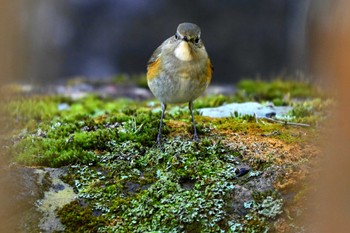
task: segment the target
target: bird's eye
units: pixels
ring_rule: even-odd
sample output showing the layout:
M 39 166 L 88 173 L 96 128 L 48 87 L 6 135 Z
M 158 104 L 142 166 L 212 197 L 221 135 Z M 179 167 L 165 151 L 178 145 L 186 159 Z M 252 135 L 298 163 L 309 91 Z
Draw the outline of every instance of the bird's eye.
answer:
M 197 39 L 196 37 L 194 42 L 196 43 L 199 43 L 200 39 L 198 36 Z
M 177 34 L 175 34 L 175 39 L 179 39 L 179 35 Z

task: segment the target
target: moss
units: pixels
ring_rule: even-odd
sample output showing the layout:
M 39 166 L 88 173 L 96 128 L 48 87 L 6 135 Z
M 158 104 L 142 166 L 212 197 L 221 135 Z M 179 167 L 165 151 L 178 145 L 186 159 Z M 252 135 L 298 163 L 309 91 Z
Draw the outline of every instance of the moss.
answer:
M 137 110 L 126 100 L 121 100 L 108 103 L 107 111 L 101 109 L 104 107 L 102 99 L 91 96 L 71 104 L 69 109 L 62 111 L 53 111 L 51 106 L 48 113 L 57 115 L 47 119 L 43 117 L 37 118 L 35 112 L 30 115 L 38 121 L 36 130 L 29 128 L 29 134 L 13 147 L 13 154 L 17 154 L 15 160 L 24 164 L 57 167 L 66 165 L 72 163 L 81 163 L 86 164 L 94 161 L 96 157 L 100 153 L 111 152 L 114 146 L 125 141 L 133 141 L 142 143 L 144 145 L 152 145 L 157 132 L 157 127 L 159 119 L 159 114 L 141 109 Z M 15 109 L 14 114 L 21 115 L 25 115 L 26 107 L 19 110 Z M 57 109 L 58 102 L 53 103 L 49 102 L 49 106 L 56 105 Z
M 131 75 L 125 74 L 121 74 L 114 76 L 112 79 L 112 83 L 114 83 L 120 85 L 136 85 L 143 88 L 148 88 L 147 79 L 145 74 L 135 74 Z
M 312 124 L 312 125 L 316 125 L 324 121 L 328 117 L 330 109 L 335 105 L 334 101 L 331 99 L 324 99 L 317 98 L 306 101 L 293 104 L 293 108 L 290 112 L 289 114 L 297 120 L 298 122 Z
M 270 167 L 283 164 L 287 166 L 297 166 L 289 161 L 282 161 L 275 152 L 261 150 L 277 142 L 276 148 L 283 148 L 304 142 L 317 132 L 314 127 L 306 128 L 298 128 L 261 120 L 257 123 L 255 117 L 234 115 L 223 120 L 196 115 L 197 128 L 201 139 L 200 143 L 192 141 L 192 124 L 187 106 L 170 108 L 167 112 L 163 133 L 164 139 L 162 150 L 154 145 L 159 123 L 160 111 L 155 110 L 156 106 L 149 107 L 143 102 L 136 102 L 126 99 L 111 100 L 102 98 L 95 95 L 91 95 L 78 100 L 61 97 L 36 97 L 11 101 L 5 107 L 6 115 L 13 125 L 18 124 L 11 151 L 15 162 L 32 166 L 69 167 L 69 172 L 64 179 L 73 186 L 80 200 L 73 202 L 59 210 L 59 215 L 68 232 L 176 232 L 263 232 L 273 228 L 272 222 L 279 216 L 284 204 L 280 196 L 270 193 L 255 194 L 249 205 L 247 216 L 240 218 L 229 216 L 227 197 L 236 185 L 243 185 L 256 178 Z M 236 94 L 232 96 L 208 96 L 195 101 L 195 107 L 217 106 L 229 101 L 268 100 L 280 104 L 289 104 L 292 98 L 317 95 L 306 85 L 283 84 L 279 81 L 267 83 L 258 81 L 254 92 L 252 82 L 242 81 Z M 332 104 L 319 99 L 313 99 L 295 104 L 296 108 L 290 115 L 296 122 L 316 122 L 324 120 L 326 108 Z M 238 177 L 236 172 L 239 167 L 247 163 L 250 167 L 252 176 Z M 296 90 L 306 88 L 305 92 Z M 265 140 L 272 144 L 264 144 Z
M 283 80 L 278 78 L 271 81 L 253 80 L 248 79 L 240 81 L 237 85 L 238 90 L 240 96 L 245 96 L 245 99 L 259 101 L 270 101 L 277 105 L 286 105 L 290 103 L 292 98 L 305 98 L 316 97 L 322 95 L 321 91 L 313 86 L 309 83 L 300 81 L 291 81 Z
M 174 138 L 164 144 L 163 152 L 157 148 L 149 148 L 145 152 L 140 144 L 127 142 L 123 143 L 111 153 L 99 156 L 96 167 L 77 165 L 71 166 L 72 172 L 69 173 L 69 179 L 75 180 L 75 186 L 80 198 L 89 201 L 89 213 L 100 209 L 109 222 L 98 230 L 109 232 L 128 232 L 132 230 L 139 232 L 154 231 L 158 230 L 168 232 L 176 230 L 192 229 L 194 227 L 201 229 L 205 229 L 209 232 L 216 232 L 226 225 L 221 222 L 225 220 L 225 203 L 224 198 L 227 192 L 233 189 L 231 180 L 235 178 L 235 173 L 226 173 L 227 167 L 235 168 L 231 150 L 225 147 L 218 141 L 206 140 L 201 144 L 185 141 L 179 138 Z M 183 184 L 187 179 L 194 183 L 191 189 L 184 188 Z M 114 222 L 115 216 L 121 221 Z
M 8 127 L 9 131 L 26 129 L 31 130 L 35 130 L 39 122 L 46 121 L 50 120 L 59 114 L 57 107 L 60 102 L 63 98 L 57 97 L 41 97 L 33 96 L 35 97 L 28 98 L 20 97 L 11 99 L 5 103 L 0 103 L 2 107 L 1 112 L 1 119 L 2 125 Z
M 106 221 L 103 216 L 94 216 L 92 210 L 88 206 L 84 206 L 78 201 L 74 201 L 67 205 L 66 205 L 58 211 L 58 215 L 61 221 L 65 226 L 65 232 L 97 232 L 99 227 L 105 225 Z
M 257 79 L 243 79 L 236 84 L 237 89 L 234 95 L 212 95 L 206 96 L 195 101 L 194 104 L 195 108 L 214 107 L 220 106 L 225 103 L 255 101 L 260 102 L 264 102 L 268 101 L 273 103 L 275 106 L 290 105 L 296 99 L 302 99 L 319 98 L 326 99 L 325 93 L 307 81 L 300 81 L 286 80 L 280 77 L 276 77 L 270 81 L 264 81 Z
M 257 123 L 255 118 L 250 116 L 244 116 L 242 117 L 234 117 L 223 119 L 215 119 L 211 120 L 212 127 L 218 130 L 226 135 L 233 133 L 243 133 L 249 135 L 257 135 L 265 137 L 274 138 L 281 140 L 287 143 L 295 143 L 305 141 L 306 137 L 301 136 L 307 132 L 308 138 L 314 135 L 313 128 L 306 128 L 302 129 L 287 125 L 283 124 L 279 124 L 263 120 L 261 120 Z
M 194 107 L 195 109 L 199 108 L 212 107 L 217 107 L 222 105 L 225 103 L 233 102 L 234 100 L 234 96 L 215 95 L 209 95 L 211 96 L 206 96 L 195 101 L 194 103 Z

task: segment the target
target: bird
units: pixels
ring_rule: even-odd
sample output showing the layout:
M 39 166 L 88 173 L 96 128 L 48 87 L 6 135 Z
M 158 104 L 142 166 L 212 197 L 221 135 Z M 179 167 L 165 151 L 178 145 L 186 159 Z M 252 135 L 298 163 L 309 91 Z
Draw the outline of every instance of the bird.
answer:
M 179 24 L 175 34 L 166 40 L 154 51 L 147 64 L 147 81 L 149 88 L 153 94 L 161 102 L 161 115 L 156 142 L 161 145 L 163 121 L 166 109 L 168 104 L 179 104 L 188 103 L 189 110 L 191 115 L 191 119 L 194 131 L 193 137 L 195 141 L 199 142 L 196 126 L 193 113 L 193 101 L 205 92 L 212 79 L 213 67 L 201 37 L 201 31 L 200 27 L 193 23 L 185 22 Z

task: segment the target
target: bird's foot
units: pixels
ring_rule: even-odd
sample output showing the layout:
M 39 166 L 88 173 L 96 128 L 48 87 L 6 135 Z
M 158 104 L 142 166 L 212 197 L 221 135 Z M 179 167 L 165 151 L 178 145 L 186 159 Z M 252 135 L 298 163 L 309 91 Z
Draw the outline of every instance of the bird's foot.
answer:
M 194 134 L 193 140 L 198 143 L 200 142 L 199 138 L 197 134 Z
M 157 147 L 161 149 L 162 149 L 162 138 L 160 134 L 158 134 L 157 137 L 156 141 L 152 147 L 152 148 L 156 148 Z

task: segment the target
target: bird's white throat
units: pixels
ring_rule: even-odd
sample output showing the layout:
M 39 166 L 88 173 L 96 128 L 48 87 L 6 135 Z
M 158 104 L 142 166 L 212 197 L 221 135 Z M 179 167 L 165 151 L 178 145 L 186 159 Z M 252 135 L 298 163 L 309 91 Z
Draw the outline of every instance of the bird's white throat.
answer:
M 174 55 L 179 59 L 183 61 L 189 61 L 193 59 L 192 55 L 190 49 L 191 51 L 191 49 L 186 41 L 182 41 L 176 48 L 174 51 Z

